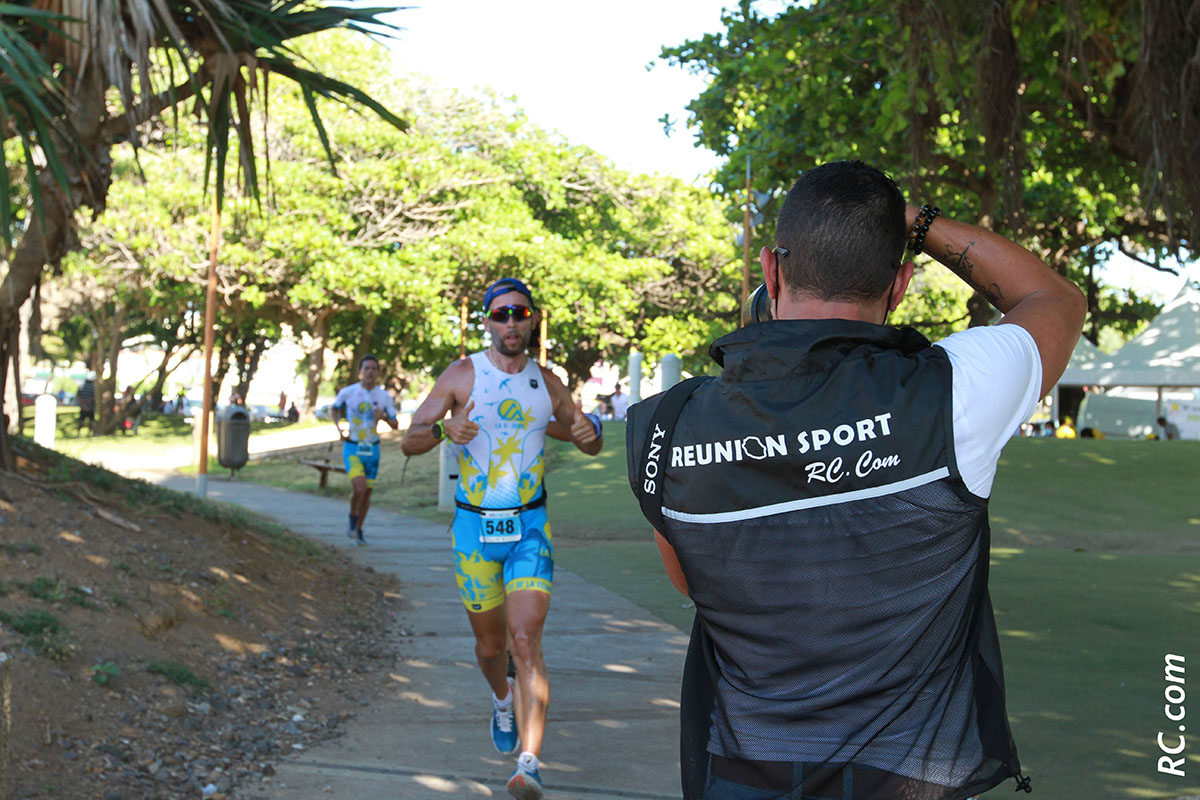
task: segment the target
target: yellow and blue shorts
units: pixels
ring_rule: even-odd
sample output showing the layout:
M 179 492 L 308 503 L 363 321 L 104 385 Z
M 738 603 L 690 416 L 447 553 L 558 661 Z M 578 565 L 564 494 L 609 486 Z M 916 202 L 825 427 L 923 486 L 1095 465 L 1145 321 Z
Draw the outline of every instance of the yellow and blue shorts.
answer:
M 522 530 L 520 539 L 512 542 L 481 542 L 483 518 L 479 513 L 461 508 L 457 509 L 451 528 L 457 582 L 463 602 L 469 612 L 488 611 L 502 604 L 508 592 L 527 590 L 541 591 L 550 594 L 553 580 L 553 552 L 552 537 L 545 506 L 519 513 Z
M 362 447 L 357 443 L 346 441 L 343 444 L 343 460 L 348 478 L 352 480 L 356 477 L 361 476 L 366 477 L 368 489 L 374 487 L 379 468 L 381 455 L 381 447 L 379 441 L 370 446 L 370 452 L 366 453 L 366 446 Z

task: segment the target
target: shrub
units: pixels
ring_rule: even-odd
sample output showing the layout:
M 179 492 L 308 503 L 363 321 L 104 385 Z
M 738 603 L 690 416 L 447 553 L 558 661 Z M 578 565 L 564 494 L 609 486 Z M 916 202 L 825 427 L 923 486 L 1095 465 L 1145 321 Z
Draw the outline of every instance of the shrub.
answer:
M 33 636 L 45 633 L 55 633 L 62 630 L 62 625 L 54 615 L 42 609 L 32 609 L 27 611 L 20 616 L 9 621 L 4 620 L 13 630 L 27 636 Z
M 111 662 L 106 662 L 91 666 L 91 680 L 99 686 L 105 686 L 119 677 L 121 671 L 119 666 Z
M 76 646 L 70 634 L 54 615 L 42 609 L 31 609 L 16 617 L 6 614 L 0 613 L 0 621 L 24 636 L 26 645 L 42 656 L 63 663 L 69 660 Z
M 57 602 L 63 600 L 66 594 L 54 579 L 40 576 L 28 583 L 19 583 L 20 588 L 30 596 L 48 602 Z
M 151 662 L 145 666 L 146 672 L 164 677 L 176 685 L 194 688 L 202 691 L 206 691 L 211 687 L 207 681 L 197 676 L 188 667 L 172 662 Z

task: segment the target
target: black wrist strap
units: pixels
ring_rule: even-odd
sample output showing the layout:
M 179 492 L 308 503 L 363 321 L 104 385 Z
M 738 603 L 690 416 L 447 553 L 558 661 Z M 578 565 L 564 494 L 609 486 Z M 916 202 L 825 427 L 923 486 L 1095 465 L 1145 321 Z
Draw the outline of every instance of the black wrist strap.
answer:
M 636 486 L 636 490 L 643 515 L 661 533 L 664 528 L 662 509 L 663 488 L 665 481 L 665 469 L 676 423 L 681 410 L 689 397 L 700 385 L 715 379 L 710 376 L 696 376 L 677 384 L 667 391 L 656 407 L 642 445 Z

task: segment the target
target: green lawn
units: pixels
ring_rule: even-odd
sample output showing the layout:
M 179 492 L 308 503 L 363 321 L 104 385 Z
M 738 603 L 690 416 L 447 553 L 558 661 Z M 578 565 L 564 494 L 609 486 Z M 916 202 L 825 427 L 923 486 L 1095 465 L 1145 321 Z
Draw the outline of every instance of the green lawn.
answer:
M 145 456 L 150 463 L 155 456 L 168 449 L 191 447 L 193 434 L 191 426 L 184 417 L 174 415 L 144 414 L 136 432 L 119 430 L 111 435 L 95 436 L 77 429 L 78 407 L 67 406 L 58 408 L 54 450 L 77 459 L 90 460 L 98 453 L 114 453 L 129 456 Z M 331 423 L 313 420 L 291 424 L 251 422 L 251 436 L 266 432 L 326 425 Z M 222 469 L 217 462 L 215 452 L 210 459 L 210 472 L 219 473 Z M 33 437 L 33 423 L 31 419 L 26 426 L 26 435 Z
M 379 473 L 371 501 L 373 506 L 431 519 L 443 519 L 448 522 L 451 515 L 437 512 L 438 459 L 435 452 L 407 460 L 399 448 L 400 434 L 389 432 L 382 435 L 382 455 Z M 339 473 L 329 473 L 327 488 L 319 489 L 319 473 L 314 468 L 298 463 L 302 460 L 321 460 L 327 458 L 333 463 L 342 464 L 341 445 L 336 443 L 332 448 L 322 445 L 291 452 L 279 457 L 255 460 L 239 471 L 239 478 L 247 481 L 331 497 L 348 498 L 350 489 L 348 477 Z
M 85 428 L 82 432 L 77 428 L 78 408 L 68 406 L 58 408 L 55 444 L 54 450 L 75 458 L 85 458 L 97 452 L 114 452 L 150 456 L 168 447 L 191 445 L 191 428 L 182 417 L 171 415 L 147 415 L 140 424 L 137 433 L 119 431 L 111 435 L 91 436 Z M 27 423 L 26 434 L 32 436 L 33 431 L 32 423 Z
M 1094 549 L 1200 553 L 1200 506 L 1195 489 L 1195 480 L 1200 471 L 1200 442 L 1188 441 L 1016 439 L 1004 451 L 993 492 L 991 515 L 995 544 L 1009 546 L 1049 546 Z

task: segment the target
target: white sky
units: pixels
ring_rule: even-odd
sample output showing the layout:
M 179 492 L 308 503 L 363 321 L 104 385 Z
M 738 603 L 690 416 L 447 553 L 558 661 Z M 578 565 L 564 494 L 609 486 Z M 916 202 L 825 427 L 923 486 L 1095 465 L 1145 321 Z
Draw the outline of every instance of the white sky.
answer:
M 467 90 L 486 85 L 505 96 L 516 96 L 518 105 L 537 126 L 561 133 L 570 143 L 587 145 L 632 172 L 670 174 L 692 182 L 718 165 L 712 152 L 695 146 L 693 132 L 686 128 L 686 104 L 704 90 L 704 80 L 658 59 L 661 48 L 724 29 L 719 20 L 723 7 L 736 5 L 736 0 L 618 0 L 587 4 L 554 0 L 419 0 L 411 7 L 389 16 L 389 20 L 405 28 L 391 44 L 399 69 L 425 73 L 444 86 Z M 1148 290 L 1160 300 L 1169 300 L 1177 293 L 1185 278 L 1156 272 L 1117 255 L 1105 269 L 1105 281 L 1116 287 Z M 776 14 L 786 3 L 782 0 L 756 0 L 755 8 L 765 14 Z M 667 113 L 676 124 L 669 138 L 658 120 Z M 1189 275 L 1200 281 L 1200 267 L 1193 263 Z
M 556 130 L 573 143 L 587 145 L 613 160 L 619 167 L 643 173 L 665 173 L 692 180 L 718 165 L 712 152 L 693 146 L 694 138 L 684 125 L 686 104 L 704 89 L 704 80 L 659 60 L 660 48 L 723 29 L 719 14 L 731 0 L 611 0 L 605 3 L 577 3 L 560 0 L 426 0 L 389 18 L 405 28 L 391 46 L 402 69 L 426 73 L 442 84 L 466 90 L 484 84 L 507 96 L 517 96 L 518 104 L 540 128 Z M 679 122 L 669 138 L 658 120 L 666 113 Z M 758 8 L 768 10 L 779 2 L 759 0 Z

